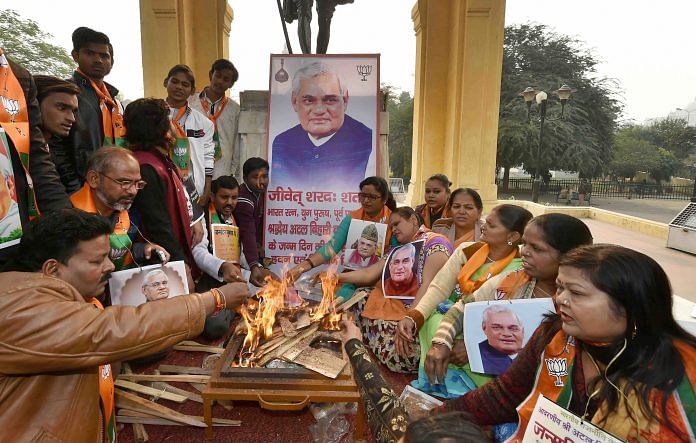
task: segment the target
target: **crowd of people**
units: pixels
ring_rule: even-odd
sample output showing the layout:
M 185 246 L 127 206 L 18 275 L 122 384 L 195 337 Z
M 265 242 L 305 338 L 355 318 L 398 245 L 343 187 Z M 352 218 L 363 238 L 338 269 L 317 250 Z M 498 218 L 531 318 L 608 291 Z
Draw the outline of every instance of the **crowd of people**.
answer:
M 344 347 L 365 400 L 371 427 L 377 441 L 522 441 L 538 396 L 542 395 L 620 439 L 631 441 L 693 441 L 696 418 L 696 340 L 673 319 L 670 283 L 660 265 L 648 256 L 620 246 L 594 245 L 590 229 L 578 218 L 554 213 L 537 216 L 517 205 L 503 204 L 485 209 L 480 195 L 472 188 L 453 189 L 448 177 L 436 173 L 425 182 L 425 202 L 415 208 L 397 206 L 383 177 L 368 176 L 358 183 L 360 207 L 348 213 L 326 243 L 280 277 L 269 270 L 263 247 L 265 193 L 272 169 L 262 157 L 245 159 L 240 180 L 234 177 L 238 105 L 225 95 L 240 75 L 229 59 L 212 62 L 207 86 L 198 89 L 194 73 L 185 65 L 172 66 L 163 81 L 167 99 L 141 98 L 122 107 L 116 88 L 105 81 L 114 63 L 114 49 L 106 35 L 85 27 L 74 30 L 72 56 L 78 66 L 70 80 L 30 74 L 0 49 L 0 125 L 12 176 L 3 181 L 7 196 L 16 198 L 16 206 L 0 204 L 4 217 L 18 216 L 21 235 L 0 250 L 0 409 L 0 428 L 7 441 L 115 441 L 112 363 L 161 353 L 181 340 L 201 335 L 214 340 L 229 334 L 235 308 L 250 296 L 248 283 L 261 288 L 269 278 L 299 279 L 302 275 L 335 260 L 346 248 L 351 221 L 372 222 L 362 230 L 350 259 L 363 268 L 338 273 L 337 300 L 359 299 L 352 309 L 356 321 L 343 321 Z M 466 305 L 477 301 L 552 299 L 555 310 L 547 315 L 524 345 L 516 332 L 523 327 L 518 315 L 504 307 L 486 309 L 481 326 L 487 337 L 476 350 L 488 362 L 483 374 L 473 371 L 464 339 Z M 189 295 L 169 297 L 169 279 L 163 271 L 148 272 L 140 289 L 148 302 L 137 307 L 113 306 L 105 289 L 110 272 L 170 261 L 184 261 Z M 379 364 L 391 371 L 413 374 L 413 387 L 447 400 L 425 418 L 411 417 L 381 376 Z M 219 224 L 239 230 L 231 259 L 217 256 L 213 249 Z M 385 252 L 377 257 L 377 223 L 386 225 Z M 567 363 L 563 371 L 547 371 L 547 361 L 562 356 Z

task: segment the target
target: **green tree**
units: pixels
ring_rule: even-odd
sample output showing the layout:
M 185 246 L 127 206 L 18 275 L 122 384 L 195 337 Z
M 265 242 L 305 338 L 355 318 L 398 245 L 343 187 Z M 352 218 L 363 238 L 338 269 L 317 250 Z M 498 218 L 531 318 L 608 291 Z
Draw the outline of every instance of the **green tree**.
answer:
M 389 154 L 390 176 L 403 178 L 405 184 L 410 183 L 411 169 L 413 126 L 413 99 L 408 92 L 404 91 L 399 92 L 394 88 L 384 84 L 382 88 L 387 97 L 387 110 L 389 114 Z
M 669 180 L 679 166 L 680 162 L 673 153 L 660 146 L 657 150 L 657 162 L 653 167 L 648 170 L 652 178 L 656 180 L 658 186 L 660 186 L 663 180 Z
M 688 125 L 685 119 L 677 118 L 677 119 L 669 118 L 652 123 L 647 129 L 647 134 L 657 146 L 662 146 L 680 160 L 684 160 L 692 153 L 696 153 L 696 128 Z
M 41 30 L 36 22 L 30 19 L 23 19 L 15 10 L 1 10 L 0 15 L 0 45 L 12 59 L 22 65 L 33 74 L 42 74 L 53 75 L 63 79 L 71 76 L 75 66 L 69 53 L 65 48 L 49 43 L 53 36 Z
M 640 171 L 648 171 L 657 167 L 659 159 L 658 147 L 640 135 L 645 132 L 642 128 L 634 126 L 627 126 L 618 130 L 616 134 L 612 160 L 609 168 L 613 174 L 632 180 L 636 173 Z
M 617 85 L 613 80 L 597 77 L 595 68 L 598 62 L 590 50 L 575 38 L 555 33 L 544 25 L 525 24 L 509 26 L 505 28 L 497 165 L 508 170 L 509 166 L 522 164 L 529 172 L 536 172 L 540 166 L 542 175 L 547 175 L 549 169 L 562 169 L 578 171 L 582 176 L 591 177 L 599 175 L 611 159 L 612 140 L 621 106 L 616 97 Z M 559 88 L 563 83 L 577 89 L 565 108 L 565 119 L 552 121 L 560 110 L 560 103 L 557 97 L 550 95 L 547 102 L 547 121 L 544 128 L 541 165 L 537 165 L 536 150 L 539 143 L 538 117 L 535 113 L 536 106 L 532 104 L 532 115 L 528 124 L 525 104 L 518 94 L 528 86 L 549 92 Z

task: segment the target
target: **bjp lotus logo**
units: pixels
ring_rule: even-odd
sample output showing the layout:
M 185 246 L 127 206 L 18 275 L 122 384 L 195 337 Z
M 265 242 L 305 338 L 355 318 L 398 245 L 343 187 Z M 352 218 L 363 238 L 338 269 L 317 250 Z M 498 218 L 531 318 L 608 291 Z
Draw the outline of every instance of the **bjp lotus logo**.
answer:
M 567 358 L 551 358 L 546 360 L 546 364 L 548 371 L 551 376 L 556 377 L 556 379 L 554 383 L 556 387 L 563 387 L 565 382 L 560 378 L 568 375 L 567 368 Z
M 14 117 L 18 114 L 20 109 L 19 105 L 19 101 L 8 98 L 4 96 L 0 96 L 0 99 L 4 108 L 10 116 L 10 123 L 14 123 Z

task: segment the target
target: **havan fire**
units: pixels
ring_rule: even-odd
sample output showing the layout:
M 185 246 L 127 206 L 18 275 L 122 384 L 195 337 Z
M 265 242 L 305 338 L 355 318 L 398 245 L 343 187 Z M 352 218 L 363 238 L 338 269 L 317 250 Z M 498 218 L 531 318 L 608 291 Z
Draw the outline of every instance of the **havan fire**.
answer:
M 337 310 L 335 299 L 335 291 L 338 281 L 335 265 L 331 265 L 327 271 L 319 275 L 322 291 L 322 298 L 320 304 L 312 306 L 300 296 L 287 278 L 279 281 L 268 278 L 266 286 L 257 294 L 259 301 L 251 300 L 239 309 L 247 331 L 239 353 L 239 357 L 232 366 L 245 367 L 262 367 L 273 358 L 282 357 L 286 354 L 293 355 L 292 348 L 308 343 L 321 331 L 340 331 L 341 314 Z

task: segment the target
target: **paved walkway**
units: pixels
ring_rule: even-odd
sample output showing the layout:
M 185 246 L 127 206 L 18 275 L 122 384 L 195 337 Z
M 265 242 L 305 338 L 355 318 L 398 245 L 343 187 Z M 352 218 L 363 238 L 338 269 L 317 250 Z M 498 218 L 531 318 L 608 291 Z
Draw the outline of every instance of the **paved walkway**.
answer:
M 690 201 L 684 200 L 668 200 L 646 199 L 635 199 L 601 198 L 597 197 L 592 199 L 592 206 L 611 211 L 643 218 L 654 221 L 665 223 L 670 223 L 674 218 Z
M 696 303 L 696 256 L 666 247 L 663 240 L 616 226 L 591 219 L 582 219 L 591 230 L 595 243 L 611 243 L 631 248 L 646 254 L 653 258 L 663 267 L 669 278 L 675 294 Z

